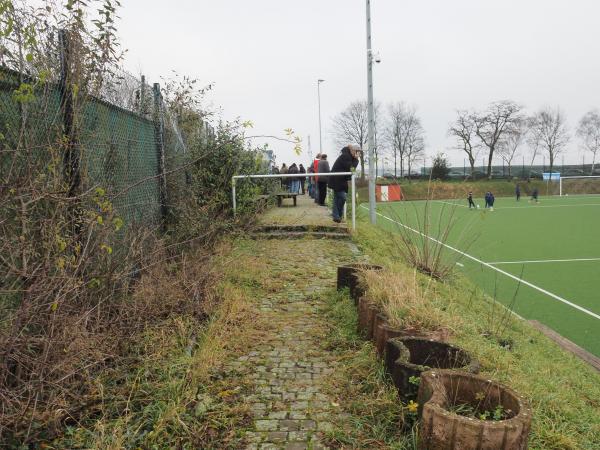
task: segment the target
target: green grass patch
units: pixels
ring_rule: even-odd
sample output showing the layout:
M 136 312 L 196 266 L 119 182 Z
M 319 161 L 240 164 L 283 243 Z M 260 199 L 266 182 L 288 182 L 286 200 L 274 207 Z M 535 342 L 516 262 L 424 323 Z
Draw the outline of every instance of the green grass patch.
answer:
M 431 225 L 426 231 L 422 225 L 427 202 L 407 202 L 378 205 L 379 218 L 377 225 L 398 234 L 404 229 L 396 221 L 436 238 L 448 225 L 452 227 L 445 243 L 472 256 L 467 257 L 449 249 L 444 250 L 448 258 L 458 261 L 463 272 L 482 289 L 505 304 L 514 303 L 514 310 L 525 318 L 538 320 L 592 353 L 600 355 L 600 305 L 597 300 L 597 281 L 600 277 L 600 245 L 595 224 L 600 223 L 600 197 L 572 196 L 566 198 L 552 197 L 541 197 L 539 204 L 532 204 L 524 199 L 517 203 L 513 198 L 497 198 L 494 211 L 467 209 L 465 201 L 430 201 L 428 205 Z M 427 240 L 411 231 L 405 231 L 419 242 Z M 566 302 L 572 303 L 586 310 L 580 310 Z M 519 283 L 520 278 L 531 284 Z M 483 205 L 479 198 L 476 203 Z
M 600 375 L 586 364 L 574 356 L 567 353 L 524 321 L 506 312 L 506 309 L 469 280 L 464 274 L 457 272 L 445 282 L 434 282 L 435 287 L 432 293 L 432 308 L 437 308 L 439 313 L 458 324 L 453 330 L 450 341 L 463 348 L 480 361 L 482 374 L 504 383 L 526 397 L 532 406 L 534 413 L 530 442 L 530 449 L 598 449 L 600 432 Z M 376 263 L 382 264 L 393 271 L 407 270 L 393 250 L 395 246 L 392 242 L 396 238 L 392 232 L 370 225 L 362 218 L 355 239 L 358 245 Z

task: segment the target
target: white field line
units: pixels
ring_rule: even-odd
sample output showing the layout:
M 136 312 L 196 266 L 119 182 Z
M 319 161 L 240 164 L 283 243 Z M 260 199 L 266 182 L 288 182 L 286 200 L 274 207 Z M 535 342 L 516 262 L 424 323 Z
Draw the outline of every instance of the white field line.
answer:
M 522 209 L 545 208 L 553 208 L 570 207 L 574 207 L 595 206 L 600 207 L 600 203 L 595 203 L 593 204 L 586 204 L 564 205 L 546 205 L 542 206 L 540 205 L 532 206 L 532 208 L 527 208 L 522 206 L 504 207 L 495 207 L 494 210 L 495 211 L 507 209 Z M 444 201 L 435 201 L 436 203 L 440 203 L 464 208 L 468 208 L 468 206 L 457 203 L 453 203 Z M 477 208 L 472 208 L 475 209 Z
M 419 231 L 377 212 L 377 215 L 415 233 L 420 235 L 457 253 L 480 264 L 498 272 L 510 278 L 561 302 L 570 306 L 596 319 L 600 320 L 600 315 L 586 309 L 559 296 L 548 291 L 525 280 L 496 267 L 460 250 L 438 240 Z M 360 208 L 367 209 L 363 204 Z
M 467 208 L 467 206 L 459 203 L 455 203 L 439 200 L 441 201 L 434 201 L 437 203 L 448 204 L 446 205 L 456 206 L 460 207 Z
M 513 261 L 509 261 L 487 262 L 491 265 L 510 264 L 520 264 L 539 263 L 543 263 L 566 262 L 571 262 L 594 261 L 600 261 L 600 258 L 576 258 L 572 259 L 559 259 L 537 260 L 533 260 Z
M 563 205 L 549 205 L 539 206 L 541 205 L 534 206 L 533 205 L 531 209 L 536 208 L 551 208 L 572 207 L 578 207 L 591 206 L 595 206 L 600 207 L 600 203 L 595 203 L 593 204 L 585 204 Z M 507 209 L 525 209 L 525 207 L 519 206 L 517 206 L 512 207 L 501 207 L 497 208 L 498 210 Z

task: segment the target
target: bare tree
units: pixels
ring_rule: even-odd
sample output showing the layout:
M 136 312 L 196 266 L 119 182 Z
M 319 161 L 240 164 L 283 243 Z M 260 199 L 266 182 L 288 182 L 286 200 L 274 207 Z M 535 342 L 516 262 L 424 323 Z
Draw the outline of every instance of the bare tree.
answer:
M 367 101 L 362 101 L 358 100 L 353 102 L 333 119 L 333 133 L 336 144 L 343 146 L 350 144 L 358 145 L 361 149 L 366 149 L 368 138 L 368 109 Z M 364 153 L 360 153 L 361 179 L 365 179 L 365 160 Z M 375 123 L 377 128 L 377 118 L 379 109 L 379 105 L 375 104 Z
M 596 157 L 600 149 L 600 114 L 597 109 L 593 109 L 585 114 L 580 121 L 577 130 L 577 136 L 581 139 L 584 149 L 592 153 L 592 161 L 591 176 L 594 173 Z
M 531 134 L 533 143 L 538 145 L 547 151 L 550 162 L 550 173 L 552 173 L 555 159 L 564 149 L 570 138 L 565 116 L 558 107 L 554 109 L 547 107 L 537 112 L 530 120 Z
M 474 113 L 471 117 L 475 127 L 475 132 L 484 146 L 488 148 L 488 158 L 487 177 L 491 178 L 493 156 L 498 144 L 504 133 L 511 129 L 516 120 L 521 120 L 521 106 L 511 100 L 492 102 L 485 112 L 479 113 Z
M 457 110 L 457 118 L 455 122 L 449 126 L 448 134 L 457 138 L 459 144 L 458 148 L 466 153 L 468 158 L 471 170 L 471 177 L 474 173 L 476 160 L 478 151 L 478 147 L 474 141 L 476 137 L 475 123 L 471 113 L 465 110 Z
M 512 162 L 518 151 L 525 140 L 529 129 L 527 120 L 523 119 L 520 119 L 515 121 L 512 127 L 506 132 L 504 136 L 498 144 L 498 152 L 501 157 L 508 167 L 508 176 L 511 177 L 511 172 Z
M 400 177 L 404 176 L 405 161 L 410 164 L 415 158 L 414 154 L 421 148 L 418 141 L 423 141 L 422 137 L 424 133 L 420 120 L 417 115 L 415 106 L 409 106 L 402 102 L 398 102 L 389 106 L 389 119 L 387 127 L 385 131 L 385 137 L 390 146 L 394 160 L 394 176 L 397 177 L 397 164 L 399 158 L 400 166 Z
M 413 163 L 419 158 L 424 155 L 425 147 L 424 132 L 421 126 L 420 121 L 418 121 L 418 127 L 415 127 L 415 132 L 409 137 L 408 142 L 406 157 L 408 165 L 408 176 L 410 181 L 411 172 Z

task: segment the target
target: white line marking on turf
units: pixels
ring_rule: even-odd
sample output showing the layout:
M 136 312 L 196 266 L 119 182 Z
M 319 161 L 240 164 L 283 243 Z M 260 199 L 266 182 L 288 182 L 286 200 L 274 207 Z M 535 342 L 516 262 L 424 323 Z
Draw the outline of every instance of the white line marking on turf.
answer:
M 600 203 L 596 203 L 592 204 L 584 204 L 562 205 L 543 205 L 545 206 L 537 205 L 533 206 L 529 209 L 538 208 L 551 208 L 572 207 L 597 206 L 600 206 Z M 501 207 L 497 208 L 498 210 L 509 209 L 524 209 L 527 207 L 519 206 L 515 206 L 511 207 Z
M 538 263 L 542 263 L 565 262 L 570 262 L 593 261 L 600 261 L 600 258 L 578 258 L 574 259 L 559 259 L 537 260 L 510 261 L 489 262 L 487 263 L 491 265 L 510 264 L 519 264 Z
M 596 203 L 592 204 L 582 204 L 560 205 L 535 205 L 528 209 L 537 208 L 550 208 L 571 207 L 575 207 L 596 206 L 600 206 L 600 203 Z M 528 207 L 522 206 L 511 206 L 513 207 L 505 206 L 495 207 L 495 210 L 514 209 L 525 209 Z M 468 206 L 457 203 L 453 203 L 444 201 L 435 201 L 436 203 L 440 203 L 463 208 L 468 208 Z M 474 209 L 480 209 L 478 208 L 471 208 Z
M 453 206 L 457 206 L 459 207 L 468 208 L 466 207 L 468 206 L 457 203 L 453 203 L 445 201 L 436 201 L 436 203 L 441 203 Z
M 525 280 L 511 274 L 464 252 L 410 227 L 392 219 L 380 213 L 376 212 L 377 215 L 401 226 L 404 228 L 409 230 L 462 255 L 476 262 L 494 270 L 510 278 L 544 294 L 552 298 L 570 306 L 590 316 L 600 320 L 600 315 L 586 309 L 559 296 L 548 291 Z M 365 210 L 369 210 L 363 205 L 359 206 Z
M 458 262 L 456 262 L 456 266 L 457 265 L 461 267 L 465 267 L 464 266 L 462 263 Z

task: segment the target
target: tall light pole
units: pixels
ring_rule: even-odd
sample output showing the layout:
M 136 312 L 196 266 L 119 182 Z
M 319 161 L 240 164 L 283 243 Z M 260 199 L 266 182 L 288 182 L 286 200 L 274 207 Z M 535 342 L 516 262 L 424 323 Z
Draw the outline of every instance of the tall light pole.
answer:
M 322 142 L 322 136 L 321 115 L 321 110 L 320 89 L 320 84 L 326 80 L 323 79 L 318 79 L 317 85 L 318 89 L 318 104 L 319 124 L 319 153 L 323 153 Z
M 370 0 L 366 0 L 366 15 L 367 37 L 367 65 L 368 111 L 368 145 L 369 167 L 369 210 L 370 220 L 372 224 L 376 224 L 376 208 L 375 185 L 376 174 L 375 173 L 375 162 L 374 155 L 375 141 L 374 142 L 375 127 L 372 71 L 373 61 L 373 57 L 371 45 L 371 27 Z

